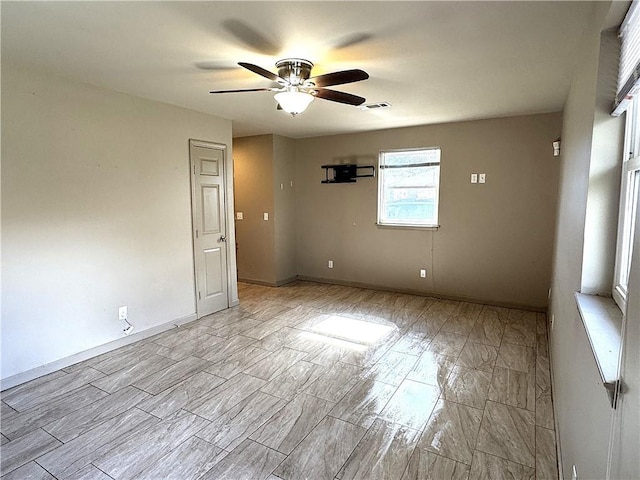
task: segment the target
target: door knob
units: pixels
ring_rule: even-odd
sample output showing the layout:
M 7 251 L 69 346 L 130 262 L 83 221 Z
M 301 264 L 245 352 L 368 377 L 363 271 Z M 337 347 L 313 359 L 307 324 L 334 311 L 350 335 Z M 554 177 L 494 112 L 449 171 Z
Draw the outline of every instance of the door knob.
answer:
M 218 241 L 221 242 L 226 242 L 227 238 L 226 240 L 226 236 L 222 235 L 221 235 Z

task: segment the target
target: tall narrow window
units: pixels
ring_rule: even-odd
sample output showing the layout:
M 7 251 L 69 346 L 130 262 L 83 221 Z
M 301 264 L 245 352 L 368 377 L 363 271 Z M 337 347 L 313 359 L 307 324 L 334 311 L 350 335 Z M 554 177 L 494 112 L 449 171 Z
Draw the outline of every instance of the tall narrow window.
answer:
M 627 126 L 626 124 L 624 159 L 622 167 L 622 174 L 617 247 L 616 251 L 615 282 L 613 290 L 613 298 L 624 313 L 626 308 L 627 292 L 633 242 L 634 226 L 640 193 L 640 107 L 637 97 L 631 101 L 627 111 Z
M 386 151 L 380 152 L 379 165 L 378 218 L 378 223 L 382 225 L 399 226 L 430 227 L 438 226 L 438 209 L 441 148 L 436 147 L 417 149 Z

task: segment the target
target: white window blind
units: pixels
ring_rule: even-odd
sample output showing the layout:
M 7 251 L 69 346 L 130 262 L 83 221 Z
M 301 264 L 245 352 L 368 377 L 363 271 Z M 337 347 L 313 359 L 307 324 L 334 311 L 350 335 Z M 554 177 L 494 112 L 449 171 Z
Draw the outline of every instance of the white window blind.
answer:
M 621 40 L 621 48 L 618 81 L 618 88 L 613 115 L 617 116 L 623 113 L 628 107 L 630 101 L 640 90 L 640 1 L 634 0 L 631 5 L 620 28 L 619 33 Z

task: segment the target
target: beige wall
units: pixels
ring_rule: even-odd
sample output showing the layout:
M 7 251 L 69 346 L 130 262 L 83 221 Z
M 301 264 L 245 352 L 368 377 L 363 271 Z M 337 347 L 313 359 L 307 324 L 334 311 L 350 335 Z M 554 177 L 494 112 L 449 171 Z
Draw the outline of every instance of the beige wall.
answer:
M 3 63 L 2 70 L 2 380 L 125 337 L 118 316 L 118 305 L 128 305 L 129 319 L 139 333 L 170 322 L 195 318 L 188 139 L 193 138 L 231 145 L 231 122 L 211 116 L 25 70 Z M 229 265 L 235 273 L 235 252 L 230 252 Z M 235 281 L 230 294 L 237 301 Z M 234 175 L 230 161 L 228 175 Z M 230 214 L 234 203 L 229 200 Z
M 278 135 L 273 135 L 273 184 L 275 203 L 274 215 L 275 231 L 276 283 L 281 284 L 296 278 L 297 274 L 296 241 L 296 203 L 294 179 L 295 175 L 295 165 L 296 141 L 292 139 Z
M 552 154 L 551 142 L 561 133 L 561 113 L 546 114 L 417 127 L 297 140 L 297 170 L 298 274 L 304 277 L 364 284 L 427 293 L 433 293 L 487 302 L 538 308 L 546 307 L 550 279 L 559 161 Z M 337 159 L 354 158 L 361 164 L 375 164 L 380 150 L 436 146 L 442 147 L 440 206 L 440 228 L 436 230 L 384 228 L 376 226 L 377 178 L 363 178 L 352 184 L 320 184 L 324 174 L 320 165 L 334 163 Z M 488 181 L 483 185 L 470 183 L 470 173 L 485 173 Z M 419 278 L 419 268 L 427 268 L 427 279 Z M 334 260 L 334 269 L 327 269 L 328 259 Z
M 595 180 L 590 174 L 591 165 L 598 169 L 597 140 L 599 120 L 596 107 L 598 70 L 600 50 L 600 27 L 610 5 L 603 2 L 595 4 L 591 23 L 585 26 L 585 33 L 576 56 L 576 68 L 564 112 L 560 182 L 551 302 L 549 313 L 554 322 L 550 334 L 554 404 L 560 441 L 562 466 L 564 478 L 571 478 L 572 465 L 576 465 L 579 478 L 599 479 L 606 478 L 609 446 L 609 431 L 613 412 L 574 300 L 574 293 L 580 290 L 583 277 L 583 258 L 588 240 L 585 229 L 588 217 L 587 205 Z
M 243 214 L 243 220 L 236 220 L 238 271 L 238 279 L 274 284 L 276 280 L 275 235 L 274 212 L 275 204 L 273 182 L 272 183 L 274 169 L 273 158 L 273 135 L 262 135 L 234 139 L 234 166 L 235 170 L 234 185 L 236 211 Z M 269 221 L 263 221 L 263 213 L 269 213 Z

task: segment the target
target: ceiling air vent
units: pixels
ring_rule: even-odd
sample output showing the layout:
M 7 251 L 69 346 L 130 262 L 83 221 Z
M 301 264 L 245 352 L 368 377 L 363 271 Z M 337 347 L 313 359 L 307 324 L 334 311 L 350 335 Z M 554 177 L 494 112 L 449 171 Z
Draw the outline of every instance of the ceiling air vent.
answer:
M 391 104 L 387 102 L 378 102 L 380 103 L 375 103 L 363 105 L 359 106 L 358 108 L 362 110 L 371 110 L 383 108 L 387 108 L 391 107 Z

